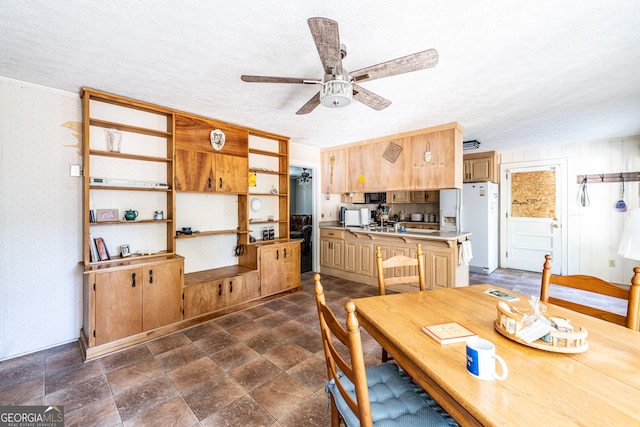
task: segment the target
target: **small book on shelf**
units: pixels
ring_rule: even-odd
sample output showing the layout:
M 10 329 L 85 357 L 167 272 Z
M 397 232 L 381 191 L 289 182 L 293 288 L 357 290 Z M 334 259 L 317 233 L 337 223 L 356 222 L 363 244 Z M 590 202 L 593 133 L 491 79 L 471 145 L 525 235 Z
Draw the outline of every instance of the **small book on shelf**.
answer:
M 441 344 L 447 344 L 465 341 L 469 338 L 477 336 L 477 334 L 457 322 L 451 322 L 447 323 L 422 326 L 422 330 Z

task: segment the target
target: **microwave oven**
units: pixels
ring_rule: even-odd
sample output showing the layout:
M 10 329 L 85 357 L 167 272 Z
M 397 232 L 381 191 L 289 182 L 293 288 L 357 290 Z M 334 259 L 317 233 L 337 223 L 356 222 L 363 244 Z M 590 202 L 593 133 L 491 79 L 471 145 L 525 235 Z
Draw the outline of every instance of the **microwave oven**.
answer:
M 378 192 L 376 193 L 365 193 L 364 196 L 364 202 L 362 203 L 369 204 L 382 204 L 386 203 L 386 192 Z

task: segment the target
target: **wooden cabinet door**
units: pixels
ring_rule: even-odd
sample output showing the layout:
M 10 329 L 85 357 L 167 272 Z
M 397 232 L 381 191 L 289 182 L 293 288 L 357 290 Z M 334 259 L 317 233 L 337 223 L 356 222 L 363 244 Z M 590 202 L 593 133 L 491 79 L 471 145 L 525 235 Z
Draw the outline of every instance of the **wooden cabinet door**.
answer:
M 186 319 L 208 313 L 219 309 L 224 306 L 225 290 L 226 288 L 224 279 L 208 281 L 192 285 L 186 286 L 184 290 L 184 318 Z
M 344 271 L 353 273 L 357 272 L 357 256 L 358 258 L 357 241 L 350 241 L 346 240 L 348 241 L 344 241 Z
M 492 158 L 479 158 L 477 159 L 471 159 L 465 161 L 465 170 L 468 171 L 469 176 L 468 181 L 473 182 L 478 182 L 487 181 L 491 180 L 491 166 Z
M 411 194 L 411 202 L 416 203 L 423 203 L 427 202 L 427 196 L 426 191 L 412 191 Z
M 320 266 L 331 267 L 332 265 L 332 257 L 333 255 L 331 247 L 332 239 L 322 239 L 320 243 Z
M 261 291 L 262 296 L 271 294 L 278 291 L 282 279 L 280 276 L 280 253 L 281 253 L 279 245 L 274 244 L 259 248 L 259 255 L 260 259 L 259 264 Z
M 273 294 L 289 288 L 300 286 L 300 247 L 298 242 L 279 244 L 268 245 L 260 248 L 260 272 L 261 296 Z
M 449 251 L 428 250 L 423 252 L 425 256 L 425 263 L 427 287 L 433 289 L 446 288 L 456 286 L 453 282 L 454 264 L 453 254 Z
M 95 340 L 96 346 L 141 332 L 143 324 L 142 317 L 143 273 L 141 268 L 122 270 L 99 273 L 95 275 Z
M 283 251 L 284 258 L 283 261 L 283 272 L 284 281 L 282 289 L 287 289 L 300 286 L 301 282 L 300 276 L 301 264 L 301 248 L 300 243 L 296 242 L 284 244 Z
M 230 306 L 238 304 L 258 298 L 260 295 L 260 287 L 258 282 L 257 273 L 255 275 L 251 274 L 247 274 L 230 278 L 226 280 L 226 293 L 225 306 Z
M 176 149 L 176 159 L 175 188 L 177 191 L 202 192 L 210 192 L 214 191 L 212 182 L 213 178 L 212 171 L 212 155 L 208 153 L 194 151 L 188 150 Z
M 411 192 L 409 191 L 392 191 L 394 192 L 389 192 L 387 195 L 387 203 L 410 203 L 411 201 Z
M 166 263 L 156 264 L 142 268 L 143 272 L 143 330 L 147 330 L 151 329 L 181 320 L 182 316 L 181 311 L 181 278 L 182 262 L 164 262 Z
M 215 154 L 215 161 L 212 163 L 215 170 L 215 177 L 213 185 L 216 192 L 235 193 L 246 193 L 248 182 L 248 161 L 246 157 L 219 154 Z
M 369 243 L 357 243 L 357 262 L 356 264 L 357 268 L 356 272 L 359 274 L 370 277 L 374 277 L 374 272 L 376 269 L 375 254 L 373 244 Z
M 347 156 L 347 149 L 337 149 L 339 150 L 322 151 L 321 158 L 322 183 L 320 189 L 321 193 L 328 194 L 338 194 L 347 192 L 346 184 Z

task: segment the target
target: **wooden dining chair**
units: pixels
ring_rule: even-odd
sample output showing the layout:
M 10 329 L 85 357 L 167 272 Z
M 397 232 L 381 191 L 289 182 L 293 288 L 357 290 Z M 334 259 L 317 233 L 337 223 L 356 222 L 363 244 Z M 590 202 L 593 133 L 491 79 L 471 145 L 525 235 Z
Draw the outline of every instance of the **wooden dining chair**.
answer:
M 403 255 L 397 255 L 382 261 L 382 251 L 380 246 L 376 246 L 376 262 L 378 278 L 379 292 L 380 295 L 385 295 L 387 286 L 402 284 L 417 285 L 420 291 L 424 291 L 426 287 L 425 282 L 423 260 L 421 245 L 417 243 L 416 248 L 416 257 L 410 257 Z M 414 274 L 410 275 L 406 275 L 394 276 L 389 273 L 391 269 L 402 268 L 404 269 L 411 268 Z
M 416 258 L 403 255 L 397 255 L 389 258 L 383 261 L 382 250 L 380 246 L 376 246 L 376 253 L 375 251 L 379 291 L 379 295 L 385 295 L 387 286 L 399 285 L 404 284 L 413 286 L 417 285 L 420 291 L 426 290 L 421 244 L 416 244 Z M 392 269 L 401 268 L 406 272 L 409 267 L 414 274 L 410 275 L 403 274 L 398 276 L 393 276 Z M 384 363 L 389 360 L 389 355 L 383 347 L 381 359 Z
M 365 367 L 364 357 L 355 304 L 350 300 L 345 304 L 346 316 L 346 330 L 326 304 L 323 287 L 320 281 L 320 276 L 317 272 L 314 276 L 315 286 L 315 295 L 328 374 L 326 389 L 330 397 L 331 411 L 331 426 L 338 427 L 341 420 L 348 426 L 356 426 L 369 427 L 377 424 L 394 425 L 449 426 L 450 415 L 443 411 L 434 409 L 434 402 L 408 377 L 394 364 L 388 363 L 369 367 Z M 345 360 L 333 340 L 340 342 L 348 349 L 349 361 Z
M 544 302 L 549 302 L 585 314 L 612 322 L 637 331 L 640 326 L 640 267 L 634 267 L 634 275 L 631 280 L 631 285 L 629 290 L 592 276 L 582 275 L 576 275 L 560 276 L 552 274 L 551 255 L 546 254 L 543 267 L 540 300 Z M 598 308 L 584 305 L 556 297 L 550 296 L 550 285 L 556 285 L 622 299 L 627 300 L 627 312 L 626 316 L 615 313 Z

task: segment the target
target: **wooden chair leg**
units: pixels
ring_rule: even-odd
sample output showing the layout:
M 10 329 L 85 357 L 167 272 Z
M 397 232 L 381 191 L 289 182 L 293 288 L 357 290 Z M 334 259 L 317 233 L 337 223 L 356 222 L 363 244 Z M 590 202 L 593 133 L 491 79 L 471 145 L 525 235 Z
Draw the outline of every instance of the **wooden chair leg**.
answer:
M 339 427 L 340 425 L 340 421 L 341 417 L 333 398 L 333 396 L 332 395 L 330 399 L 331 403 L 330 405 L 331 409 L 331 427 Z

